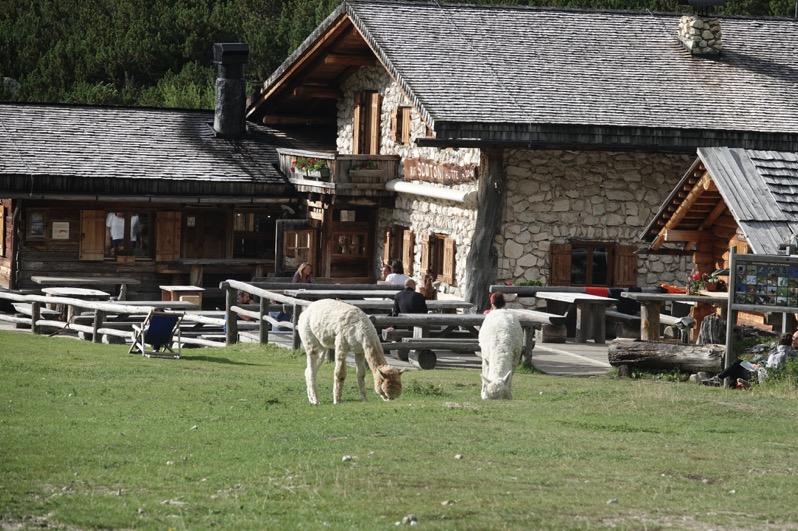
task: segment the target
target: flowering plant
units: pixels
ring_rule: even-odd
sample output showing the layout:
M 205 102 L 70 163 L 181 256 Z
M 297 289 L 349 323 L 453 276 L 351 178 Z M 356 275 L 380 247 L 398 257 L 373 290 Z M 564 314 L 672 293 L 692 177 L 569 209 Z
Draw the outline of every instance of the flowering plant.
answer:
M 690 275 L 688 283 L 688 294 L 698 294 L 701 290 L 712 291 L 717 291 L 725 289 L 725 283 L 717 276 L 720 271 L 716 271 L 711 274 L 696 272 L 694 272 Z
M 296 159 L 294 168 L 304 172 L 316 171 L 320 171 L 324 168 L 327 168 L 326 160 L 312 157 L 297 157 Z

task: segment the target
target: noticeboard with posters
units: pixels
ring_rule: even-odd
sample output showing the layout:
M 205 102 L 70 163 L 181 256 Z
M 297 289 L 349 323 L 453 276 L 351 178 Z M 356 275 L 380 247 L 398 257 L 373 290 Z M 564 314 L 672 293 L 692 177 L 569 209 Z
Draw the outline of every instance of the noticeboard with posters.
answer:
M 749 305 L 788 307 L 798 307 L 798 261 L 793 264 L 783 262 L 786 257 L 771 257 L 782 259 L 778 261 L 769 260 L 765 257 L 760 257 L 755 261 L 744 260 L 738 255 L 734 270 L 735 280 L 734 305 Z

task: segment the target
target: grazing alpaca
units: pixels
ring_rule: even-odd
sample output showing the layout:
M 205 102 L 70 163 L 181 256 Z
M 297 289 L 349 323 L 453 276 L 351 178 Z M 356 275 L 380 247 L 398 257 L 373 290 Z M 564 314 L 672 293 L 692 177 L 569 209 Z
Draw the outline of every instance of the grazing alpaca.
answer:
M 485 318 L 479 332 L 479 343 L 481 351 L 482 365 L 481 377 L 482 381 L 481 396 L 483 400 L 492 399 L 512 399 L 511 386 L 513 372 L 520 360 L 523 347 L 523 333 L 521 325 L 515 315 L 510 310 L 494 309 Z
M 335 404 L 341 402 L 342 386 L 346 376 L 346 357 L 349 352 L 353 353 L 356 361 L 358 382 L 361 400 L 366 400 L 365 375 L 367 361 L 373 374 L 375 392 L 385 400 L 392 400 L 401 394 L 401 372 L 387 364 L 377 332 L 365 313 L 358 308 L 337 300 L 323 299 L 312 303 L 302 311 L 298 321 L 298 332 L 307 355 L 307 364 L 305 375 L 308 398 L 311 404 L 319 404 L 316 389 L 316 375 L 326 356 L 326 350 L 335 348 L 335 360 L 333 398 Z

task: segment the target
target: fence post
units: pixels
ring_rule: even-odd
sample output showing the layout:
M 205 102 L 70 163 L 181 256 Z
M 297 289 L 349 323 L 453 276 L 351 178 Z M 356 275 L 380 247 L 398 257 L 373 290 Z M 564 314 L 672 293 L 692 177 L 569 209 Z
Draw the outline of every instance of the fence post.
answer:
M 228 284 L 225 281 L 222 285 L 225 291 L 225 300 L 226 304 L 225 315 L 225 341 L 226 345 L 236 344 L 238 340 L 237 319 L 237 314 L 230 309 L 236 305 L 236 298 L 237 290 L 230 288 Z
M 293 323 L 292 340 L 292 349 L 299 349 L 301 344 L 300 338 L 298 332 L 298 323 L 299 315 L 303 307 L 294 303 L 293 306 L 292 325 Z
M 101 339 L 98 330 L 102 326 L 104 319 L 104 312 L 100 310 L 95 310 L 94 318 L 93 322 L 92 343 L 100 343 Z
M 40 314 L 41 302 L 31 302 L 31 329 L 33 334 L 39 334 L 40 330 L 36 323 L 40 318 Z
M 268 322 L 264 320 L 264 316 L 268 311 L 270 301 L 264 297 L 260 297 L 259 314 L 259 340 L 260 344 L 268 344 L 269 330 L 271 326 Z

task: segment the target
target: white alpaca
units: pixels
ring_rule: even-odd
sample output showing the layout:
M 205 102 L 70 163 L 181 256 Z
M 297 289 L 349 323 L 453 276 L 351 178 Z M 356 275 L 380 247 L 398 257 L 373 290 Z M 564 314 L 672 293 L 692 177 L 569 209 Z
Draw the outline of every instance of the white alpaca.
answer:
M 298 321 L 298 332 L 307 355 L 307 366 L 305 372 L 308 400 L 314 405 L 319 403 L 316 390 L 316 375 L 325 358 L 328 349 L 335 348 L 335 361 L 333 395 L 333 404 L 341 403 L 342 388 L 346 375 L 346 357 L 349 352 L 353 353 L 356 361 L 358 382 L 361 400 L 366 400 L 365 376 L 367 362 L 373 374 L 375 392 L 385 400 L 392 400 L 401 394 L 401 371 L 391 367 L 387 364 L 379 337 L 373 325 L 364 312 L 356 307 L 337 300 L 323 299 L 312 303 L 302 311 Z
M 491 311 L 485 318 L 479 332 L 479 343 L 481 351 L 482 365 L 481 377 L 482 381 L 481 396 L 483 400 L 492 399 L 512 399 L 511 386 L 513 372 L 520 360 L 523 347 L 523 330 L 517 318 L 510 310 L 497 309 Z

